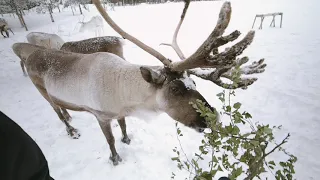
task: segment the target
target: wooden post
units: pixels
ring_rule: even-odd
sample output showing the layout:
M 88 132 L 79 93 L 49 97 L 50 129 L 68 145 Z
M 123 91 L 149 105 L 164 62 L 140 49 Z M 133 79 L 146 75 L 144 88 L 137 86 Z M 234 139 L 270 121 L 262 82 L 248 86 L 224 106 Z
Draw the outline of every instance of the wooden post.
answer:
M 259 29 L 262 29 L 262 25 L 265 17 L 263 16 L 261 16 L 261 21 Z
M 254 21 L 252 27 L 253 29 L 257 16 L 255 16 Z
M 253 28 L 255 24 L 256 18 L 261 18 L 261 20 L 260 24 L 259 29 L 262 29 L 264 19 L 266 18 L 264 17 L 272 16 L 273 18 L 270 24 L 270 27 L 275 27 L 276 16 L 279 15 L 281 16 L 280 27 L 281 28 L 282 28 L 282 24 L 283 14 L 282 12 L 276 12 L 278 13 L 273 13 L 261 14 L 257 14 L 255 17 L 252 27 Z
M 282 28 L 282 25 L 283 13 L 281 13 L 281 19 L 280 24 L 280 28 Z
M 270 27 L 275 27 L 275 15 L 273 15 L 273 18 L 271 22 Z

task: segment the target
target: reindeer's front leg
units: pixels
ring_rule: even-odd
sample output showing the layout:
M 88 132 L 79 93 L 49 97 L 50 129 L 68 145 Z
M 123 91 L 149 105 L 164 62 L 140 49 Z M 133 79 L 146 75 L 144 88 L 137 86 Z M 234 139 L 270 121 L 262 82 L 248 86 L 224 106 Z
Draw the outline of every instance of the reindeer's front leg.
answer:
M 20 63 L 24 76 L 27 76 L 27 74 L 25 70 L 25 66 L 23 61 L 21 59 Z
M 127 144 L 129 145 L 131 140 L 129 138 L 127 134 L 126 127 L 125 117 L 118 119 L 118 123 L 120 126 L 122 132 L 122 136 L 123 136 L 121 140 L 122 142 Z
M 7 37 L 3 34 L 4 30 L 2 28 L 0 31 L 1 31 L 1 35 L 5 38 Z
M 116 151 L 115 144 L 115 142 L 111 127 L 110 122 L 111 124 L 111 120 L 107 120 L 99 119 L 98 118 L 99 124 L 106 138 L 110 148 L 111 152 L 110 160 L 112 160 L 114 166 L 115 165 L 119 165 L 117 164 L 123 160 L 121 158 Z

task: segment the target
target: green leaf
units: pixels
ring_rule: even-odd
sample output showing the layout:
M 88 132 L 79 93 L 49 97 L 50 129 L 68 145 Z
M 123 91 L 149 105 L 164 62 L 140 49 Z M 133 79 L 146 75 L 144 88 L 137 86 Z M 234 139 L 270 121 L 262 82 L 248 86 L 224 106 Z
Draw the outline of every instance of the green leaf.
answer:
M 232 132 L 233 135 L 235 135 L 239 134 L 240 130 L 237 126 L 234 126 Z
M 179 157 L 174 157 L 170 159 L 173 161 L 179 161 Z
M 213 178 L 215 176 L 218 170 L 212 170 L 210 173 L 212 176 Z
M 218 163 L 218 160 L 215 155 L 214 157 L 213 155 L 212 160 L 212 161 Z
M 268 163 L 275 166 L 275 162 L 273 161 L 269 161 Z
M 243 170 L 242 169 L 242 165 L 241 167 L 236 169 L 235 174 L 236 177 L 240 176 Z
M 224 93 L 222 91 L 220 94 L 219 92 L 216 96 L 220 97 L 224 96 Z
M 242 135 L 242 137 L 246 138 L 252 134 L 253 133 L 246 133 Z
M 243 113 L 243 115 L 244 115 L 246 119 L 251 118 L 252 118 L 251 114 L 250 114 L 247 112 Z
M 242 104 L 238 102 L 236 103 L 232 106 L 236 109 L 240 109 L 241 105 Z
M 231 106 L 227 105 L 229 106 L 226 106 L 226 112 L 231 112 Z
M 188 171 L 190 168 L 190 166 L 188 162 L 186 161 L 184 161 L 184 163 L 187 167 Z
M 193 159 L 191 160 L 193 164 L 194 164 L 197 169 L 199 169 L 199 166 L 197 162 Z
M 267 134 L 271 134 L 272 133 L 272 129 L 268 127 L 264 127 L 263 129 L 263 133 L 264 132 Z
M 281 165 L 279 166 L 285 167 L 287 165 L 285 164 L 287 163 L 283 162 L 278 163 Z
M 252 140 L 250 141 L 255 147 L 259 145 L 259 142 L 255 140 Z

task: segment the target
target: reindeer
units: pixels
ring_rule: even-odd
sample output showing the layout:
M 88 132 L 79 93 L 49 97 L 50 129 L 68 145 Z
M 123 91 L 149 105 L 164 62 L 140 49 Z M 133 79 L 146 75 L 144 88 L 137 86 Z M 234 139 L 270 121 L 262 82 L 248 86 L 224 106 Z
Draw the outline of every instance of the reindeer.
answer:
M 123 52 L 123 39 L 119 37 L 113 36 L 105 36 L 103 37 L 99 37 L 86 39 L 84 40 L 67 42 L 63 44 L 60 50 L 78 53 L 89 54 L 97 52 L 107 52 L 115 54 L 124 59 Z
M 236 57 L 242 53 L 252 41 L 254 36 L 254 31 L 250 31 L 242 40 L 231 47 L 220 53 L 215 49 L 239 37 L 240 32 L 236 31 L 226 36 L 222 36 L 231 18 L 231 7 L 230 2 L 225 2 L 221 9 L 216 27 L 196 52 L 186 59 L 180 49 L 179 56 L 182 60 L 174 62 L 124 31 L 114 22 L 104 10 L 99 0 L 92 0 L 100 13 L 109 25 L 124 38 L 129 40 L 162 62 L 164 66 L 152 66 L 133 64 L 112 53 L 104 52 L 98 52 L 90 54 L 83 54 L 51 49 L 41 49 L 37 50 L 29 56 L 26 62 L 27 71 L 32 82 L 45 99 L 49 102 L 61 121 L 65 124 L 68 134 L 73 138 L 79 138 L 79 131 L 67 122 L 70 116 L 66 110 L 83 111 L 91 113 L 96 117 L 109 145 L 111 153 L 110 159 L 115 166 L 122 160 L 115 148 L 115 142 L 110 123 L 113 119 L 117 119 L 122 131 L 122 142 L 129 144 L 131 139 L 127 136 L 125 118 L 140 110 L 166 113 L 173 119 L 199 132 L 203 132 L 208 126 L 205 119 L 193 108 L 192 103 L 196 105 L 199 100 L 203 102 L 207 108 L 216 113 L 217 112 L 196 89 L 196 84 L 189 74 L 192 74 L 211 81 L 219 86 L 229 89 L 244 88 L 254 83 L 258 78 L 249 78 L 239 77 L 236 84 L 226 84 L 220 78 L 232 79 L 233 68 L 238 67 L 240 75 L 259 73 L 263 72 L 266 65 L 262 63 L 263 59 L 250 65 L 240 67 L 248 61 L 247 57 L 237 59 Z M 174 35 L 175 39 L 188 8 L 190 1 L 186 1 L 182 15 Z M 179 46 L 175 43 L 171 45 L 178 53 Z
M 103 19 L 99 16 L 93 16 L 90 20 L 86 22 L 82 21 L 78 22 L 81 24 L 79 31 L 80 32 L 90 31 L 94 31 L 95 32 L 95 36 L 99 36 L 103 31 Z
M 46 47 L 31 44 L 27 43 L 14 43 L 12 46 L 13 51 L 20 59 L 20 63 L 24 76 L 28 76 L 27 75 L 25 71 L 25 62 L 29 56 L 31 54 L 35 51 L 39 49 L 43 49 Z
M 55 34 L 51 34 L 42 32 L 30 32 L 26 37 L 29 43 L 36 45 L 42 46 L 51 49 L 60 49 L 63 44 L 64 44 L 64 40 L 59 36 Z
M 8 30 L 9 30 L 13 33 L 11 34 L 14 34 L 12 30 L 8 25 L 7 21 L 5 19 L 1 18 L 0 19 L 0 30 L 1 34 L 4 38 L 8 37 L 9 39 L 9 34 Z M 2 33 L 5 32 L 6 34 L 6 36 Z

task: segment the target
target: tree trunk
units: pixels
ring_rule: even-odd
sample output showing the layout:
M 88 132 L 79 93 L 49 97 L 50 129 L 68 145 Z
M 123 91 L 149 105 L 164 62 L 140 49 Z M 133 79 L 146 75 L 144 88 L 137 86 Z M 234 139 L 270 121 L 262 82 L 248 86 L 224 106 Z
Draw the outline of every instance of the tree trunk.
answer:
M 79 9 L 81 16 L 83 14 L 82 11 L 80 3 L 79 5 Z
M 23 25 L 24 26 L 26 31 L 28 31 L 27 25 L 26 24 L 22 15 L 20 13 L 20 17 Z
M 52 14 L 53 12 L 52 3 L 53 5 L 52 0 L 48 1 L 50 2 L 49 6 L 49 10 Z
M 28 30 L 28 29 L 24 20 L 22 14 L 21 10 L 18 9 L 16 4 L 15 1 L 12 5 L 14 10 L 15 10 L 15 11 L 22 26 L 23 28 L 24 26 L 27 32 Z
M 23 27 L 27 30 L 25 31 L 28 31 L 28 29 L 25 22 L 23 17 L 22 14 L 21 10 L 18 10 L 17 8 L 16 12 L 20 22 L 22 26 Z
M 74 11 L 72 6 L 70 6 L 74 17 L 74 14 L 75 16 Z
M 57 6 L 59 13 L 61 13 L 60 7 L 59 3 Z
M 52 14 L 52 10 L 51 5 L 48 5 L 48 8 L 50 16 L 52 22 L 54 22 L 54 20 Z

